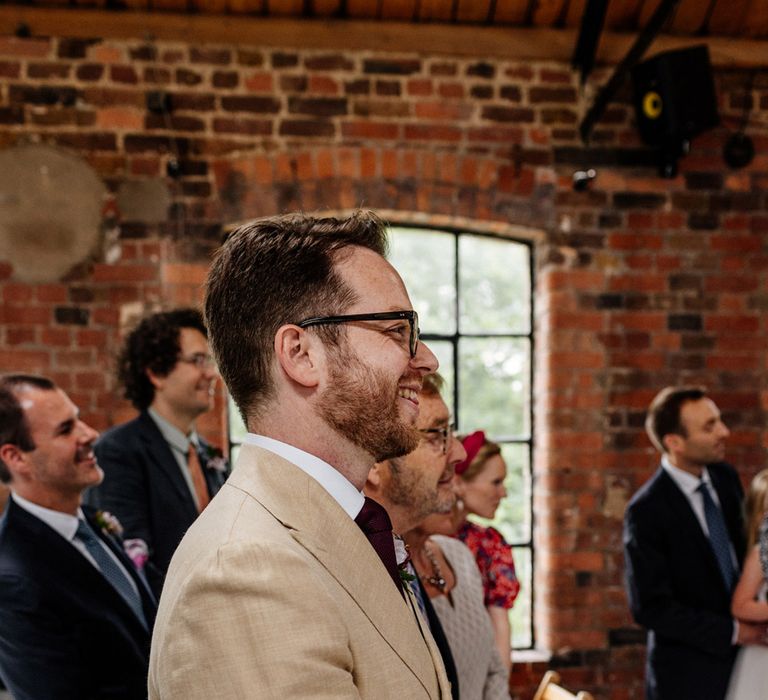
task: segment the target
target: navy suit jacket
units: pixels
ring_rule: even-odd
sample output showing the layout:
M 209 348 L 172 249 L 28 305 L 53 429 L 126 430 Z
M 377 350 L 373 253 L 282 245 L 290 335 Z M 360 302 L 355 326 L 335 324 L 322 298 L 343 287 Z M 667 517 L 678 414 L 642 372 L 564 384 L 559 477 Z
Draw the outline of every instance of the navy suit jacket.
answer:
M 144 578 L 138 574 L 117 540 L 103 533 L 93 520 L 91 509 L 82 508 L 93 528 L 130 573 L 142 597 L 144 611 L 150 630 L 145 628 L 125 601 L 96 568 L 64 537 L 11 500 L 0 523 L 0 674 L 15 700 L 144 700 L 146 689 L 151 628 L 156 613 L 156 602 Z
M 662 467 L 631 499 L 625 516 L 624 535 L 626 582 L 631 610 L 636 621 L 648 629 L 646 680 L 646 697 L 650 700 L 722 700 L 725 695 L 736 651 L 732 644 L 733 622 L 730 612 L 731 596 L 722 579 L 713 550 L 685 495 Z M 743 561 L 745 545 L 741 511 L 743 491 L 736 471 L 729 464 L 717 463 L 708 468 L 739 563 Z
M 172 556 L 186 531 L 198 516 L 197 507 L 172 451 L 156 424 L 147 412 L 142 412 L 136 419 L 106 431 L 97 442 L 94 449 L 99 466 L 104 470 L 105 477 L 101 485 L 89 492 L 86 497 L 89 504 L 110 512 L 118 518 L 123 526 L 125 539 L 140 538 L 149 546 L 149 559 L 146 569 L 147 577 L 154 592 L 158 598 Z M 212 468 L 208 456 L 210 445 L 201 439 L 199 455 L 210 497 L 214 497 L 225 481 L 230 471 L 227 463 L 224 471 Z

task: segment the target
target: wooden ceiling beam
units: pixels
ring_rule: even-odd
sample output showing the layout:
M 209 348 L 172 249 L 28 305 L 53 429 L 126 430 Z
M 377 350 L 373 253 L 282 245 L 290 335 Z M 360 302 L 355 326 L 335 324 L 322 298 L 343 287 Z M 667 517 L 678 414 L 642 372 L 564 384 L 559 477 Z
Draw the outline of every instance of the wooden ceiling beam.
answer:
M 239 15 L 201 15 L 115 11 L 0 6 L 0 34 L 13 35 L 21 23 L 29 27 L 32 36 L 57 36 L 145 40 L 149 37 L 160 40 L 206 43 L 256 45 L 271 48 L 287 47 L 328 51 L 349 50 L 393 52 L 509 60 L 552 60 L 570 63 L 577 31 L 544 28 L 530 29 L 507 27 L 386 22 L 262 18 Z M 661 35 L 653 43 L 653 53 L 707 42 L 714 66 L 765 67 L 768 62 L 768 41 L 710 37 L 687 37 Z M 602 36 L 596 62 L 604 65 L 614 65 L 622 59 L 637 35 L 606 32 Z

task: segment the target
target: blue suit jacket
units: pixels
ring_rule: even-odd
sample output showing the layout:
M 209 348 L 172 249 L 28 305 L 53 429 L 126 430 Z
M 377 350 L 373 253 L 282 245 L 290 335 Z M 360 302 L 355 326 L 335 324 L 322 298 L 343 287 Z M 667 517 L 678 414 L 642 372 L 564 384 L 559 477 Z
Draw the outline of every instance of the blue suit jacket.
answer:
M 94 449 L 99 465 L 104 471 L 105 477 L 101 485 L 87 494 L 86 499 L 92 505 L 110 512 L 117 516 L 124 528 L 124 539 L 139 538 L 145 541 L 149 548 L 149 559 L 146 569 L 147 576 L 155 595 L 159 597 L 166 572 L 172 556 L 186 531 L 198 516 L 197 508 L 177 461 L 159 429 L 148 413 L 142 412 L 137 418 L 106 431 L 97 442 Z M 209 493 L 212 498 L 224 483 L 229 473 L 229 464 L 223 472 L 209 467 L 209 445 L 201 439 L 200 459 Z
M 142 597 L 144 611 L 150 630 L 145 629 L 126 602 L 91 563 L 69 542 L 45 523 L 10 500 L 0 524 L 0 674 L 15 700 L 141 700 L 145 697 L 151 628 L 156 613 L 156 602 L 144 578 L 139 575 L 114 538 L 103 533 L 93 520 L 91 509 L 83 509 L 94 529 L 131 574 Z
M 722 700 L 725 695 L 736 651 L 732 643 L 733 623 L 730 611 L 730 594 L 723 581 L 711 546 L 685 496 L 666 472 L 661 467 L 630 501 L 625 517 L 624 540 L 627 592 L 632 613 L 636 621 L 648 629 L 646 695 L 649 700 Z M 741 512 L 742 488 L 736 471 L 729 464 L 719 463 L 707 467 L 717 493 L 731 540 L 740 563 L 743 559 L 745 546 Z

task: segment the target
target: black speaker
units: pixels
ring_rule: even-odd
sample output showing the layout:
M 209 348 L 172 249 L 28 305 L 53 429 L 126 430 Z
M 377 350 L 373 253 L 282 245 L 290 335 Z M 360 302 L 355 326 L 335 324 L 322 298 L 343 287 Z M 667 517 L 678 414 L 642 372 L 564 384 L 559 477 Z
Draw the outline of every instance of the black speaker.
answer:
M 636 116 L 639 131 L 644 143 L 665 149 L 685 151 L 688 141 L 698 134 L 719 124 L 717 101 L 708 50 L 706 44 L 662 53 L 635 66 L 632 71 Z

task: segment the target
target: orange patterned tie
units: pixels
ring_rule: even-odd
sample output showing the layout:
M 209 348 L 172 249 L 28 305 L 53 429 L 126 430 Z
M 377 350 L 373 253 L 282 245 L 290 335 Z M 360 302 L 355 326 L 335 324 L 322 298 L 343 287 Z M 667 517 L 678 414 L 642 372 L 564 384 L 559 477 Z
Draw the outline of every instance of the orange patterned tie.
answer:
M 198 512 L 201 512 L 208 504 L 210 500 L 207 487 L 195 445 L 190 443 L 187 456 L 187 464 L 198 502 Z

